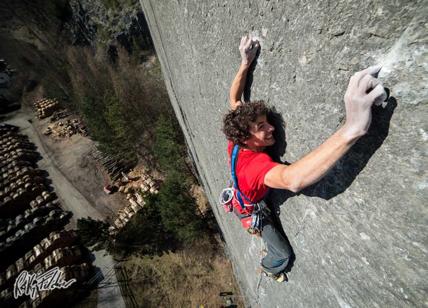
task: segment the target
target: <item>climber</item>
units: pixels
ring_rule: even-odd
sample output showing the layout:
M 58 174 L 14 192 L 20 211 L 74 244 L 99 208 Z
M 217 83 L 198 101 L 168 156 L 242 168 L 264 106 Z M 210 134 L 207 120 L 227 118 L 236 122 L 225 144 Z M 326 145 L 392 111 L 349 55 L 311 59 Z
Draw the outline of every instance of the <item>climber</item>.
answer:
M 224 116 L 223 130 L 228 140 L 228 152 L 234 184 L 234 191 L 231 203 L 233 210 L 241 220 L 244 227 L 262 237 L 268 252 L 261 262 L 262 269 L 269 276 L 280 282 L 286 280 L 285 270 L 290 258 L 291 248 L 286 240 L 279 232 L 274 225 L 270 215 L 264 214 L 261 226 L 254 228 L 254 210 L 266 207 L 263 199 L 270 188 L 285 189 L 296 193 L 320 180 L 351 147 L 359 138 L 366 134 L 371 122 L 371 108 L 374 102 L 385 99 L 386 94 L 379 80 L 375 77 L 380 70 L 379 66 L 370 67 L 354 74 L 351 78 L 344 97 L 346 114 L 346 120 L 342 126 L 320 146 L 302 158 L 289 165 L 274 162 L 265 152 L 266 147 L 272 146 L 275 142 L 273 134 L 274 128 L 267 120 L 268 108 L 264 101 L 244 102 L 240 100 L 246 83 L 247 73 L 260 47 L 259 42 L 250 36 L 243 36 L 239 48 L 241 56 L 241 64 L 231 86 L 230 93 L 230 104 L 231 110 Z M 263 214 L 267 211 L 258 211 Z

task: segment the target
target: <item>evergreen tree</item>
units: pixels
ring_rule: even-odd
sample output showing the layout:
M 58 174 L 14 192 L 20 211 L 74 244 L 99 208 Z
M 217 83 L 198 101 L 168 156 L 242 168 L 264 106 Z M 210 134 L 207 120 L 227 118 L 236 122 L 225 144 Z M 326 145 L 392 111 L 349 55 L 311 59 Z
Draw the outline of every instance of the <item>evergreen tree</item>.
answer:
M 183 170 L 185 167 L 185 163 L 183 157 L 184 148 L 178 134 L 179 130 L 180 132 L 178 125 L 171 118 L 167 118 L 165 115 L 161 115 L 158 120 L 156 125 L 155 134 L 156 138 L 153 150 L 154 154 L 158 161 L 161 168 L 166 172 L 170 170 Z
M 163 224 L 166 230 L 174 234 L 178 239 L 184 243 L 190 243 L 198 237 L 198 231 L 202 228 L 201 219 L 195 214 L 195 202 L 188 192 L 188 188 L 183 181 L 183 175 L 176 171 L 172 171 L 168 175 L 166 180 L 161 188 L 159 195 L 159 204 L 158 204 Z

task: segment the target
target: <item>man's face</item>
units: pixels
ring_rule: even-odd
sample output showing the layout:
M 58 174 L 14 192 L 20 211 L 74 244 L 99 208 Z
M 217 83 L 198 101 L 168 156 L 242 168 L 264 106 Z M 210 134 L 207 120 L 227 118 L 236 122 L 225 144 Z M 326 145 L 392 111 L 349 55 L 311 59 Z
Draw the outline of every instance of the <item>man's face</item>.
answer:
M 262 115 L 257 118 L 256 122 L 250 122 L 250 132 L 251 136 L 248 140 L 244 141 L 248 148 L 253 149 L 260 149 L 274 144 L 275 140 L 273 136 L 274 127 L 266 120 L 266 115 Z

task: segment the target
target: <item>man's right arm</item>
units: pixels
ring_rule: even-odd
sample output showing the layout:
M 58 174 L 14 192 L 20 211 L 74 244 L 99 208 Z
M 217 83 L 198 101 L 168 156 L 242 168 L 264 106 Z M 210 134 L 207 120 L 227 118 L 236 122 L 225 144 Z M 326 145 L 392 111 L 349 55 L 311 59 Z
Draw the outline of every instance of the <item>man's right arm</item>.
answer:
M 288 166 L 283 165 L 279 165 L 273 168 L 265 175 L 264 183 L 267 187 L 286 189 L 295 192 L 297 192 L 319 181 L 352 146 L 355 142 L 367 132 L 371 121 L 371 108 L 374 102 L 384 97 L 385 93 L 384 89 L 378 80 L 374 77 L 379 71 L 381 67 L 371 67 L 355 74 L 351 79 L 346 92 L 345 97 L 346 120 L 345 124 L 322 144 L 317 148 L 299 160 Z

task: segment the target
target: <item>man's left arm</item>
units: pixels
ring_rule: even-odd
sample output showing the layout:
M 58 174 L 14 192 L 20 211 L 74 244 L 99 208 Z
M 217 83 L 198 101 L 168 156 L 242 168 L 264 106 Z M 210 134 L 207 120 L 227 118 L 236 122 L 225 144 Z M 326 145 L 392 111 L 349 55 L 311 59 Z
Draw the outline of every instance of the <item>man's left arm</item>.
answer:
M 247 75 L 249 68 L 257 53 L 259 46 L 259 42 L 256 40 L 254 40 L 248 35 L 241 38 L 241 42 L 239 48 L 241 56 L 241 63 L 238 71 L 232 83 L 229 95 L 229 98 L 231 109 L 234 110 L 242 103 L 241 99 L 244 89 L 246 82 Z

